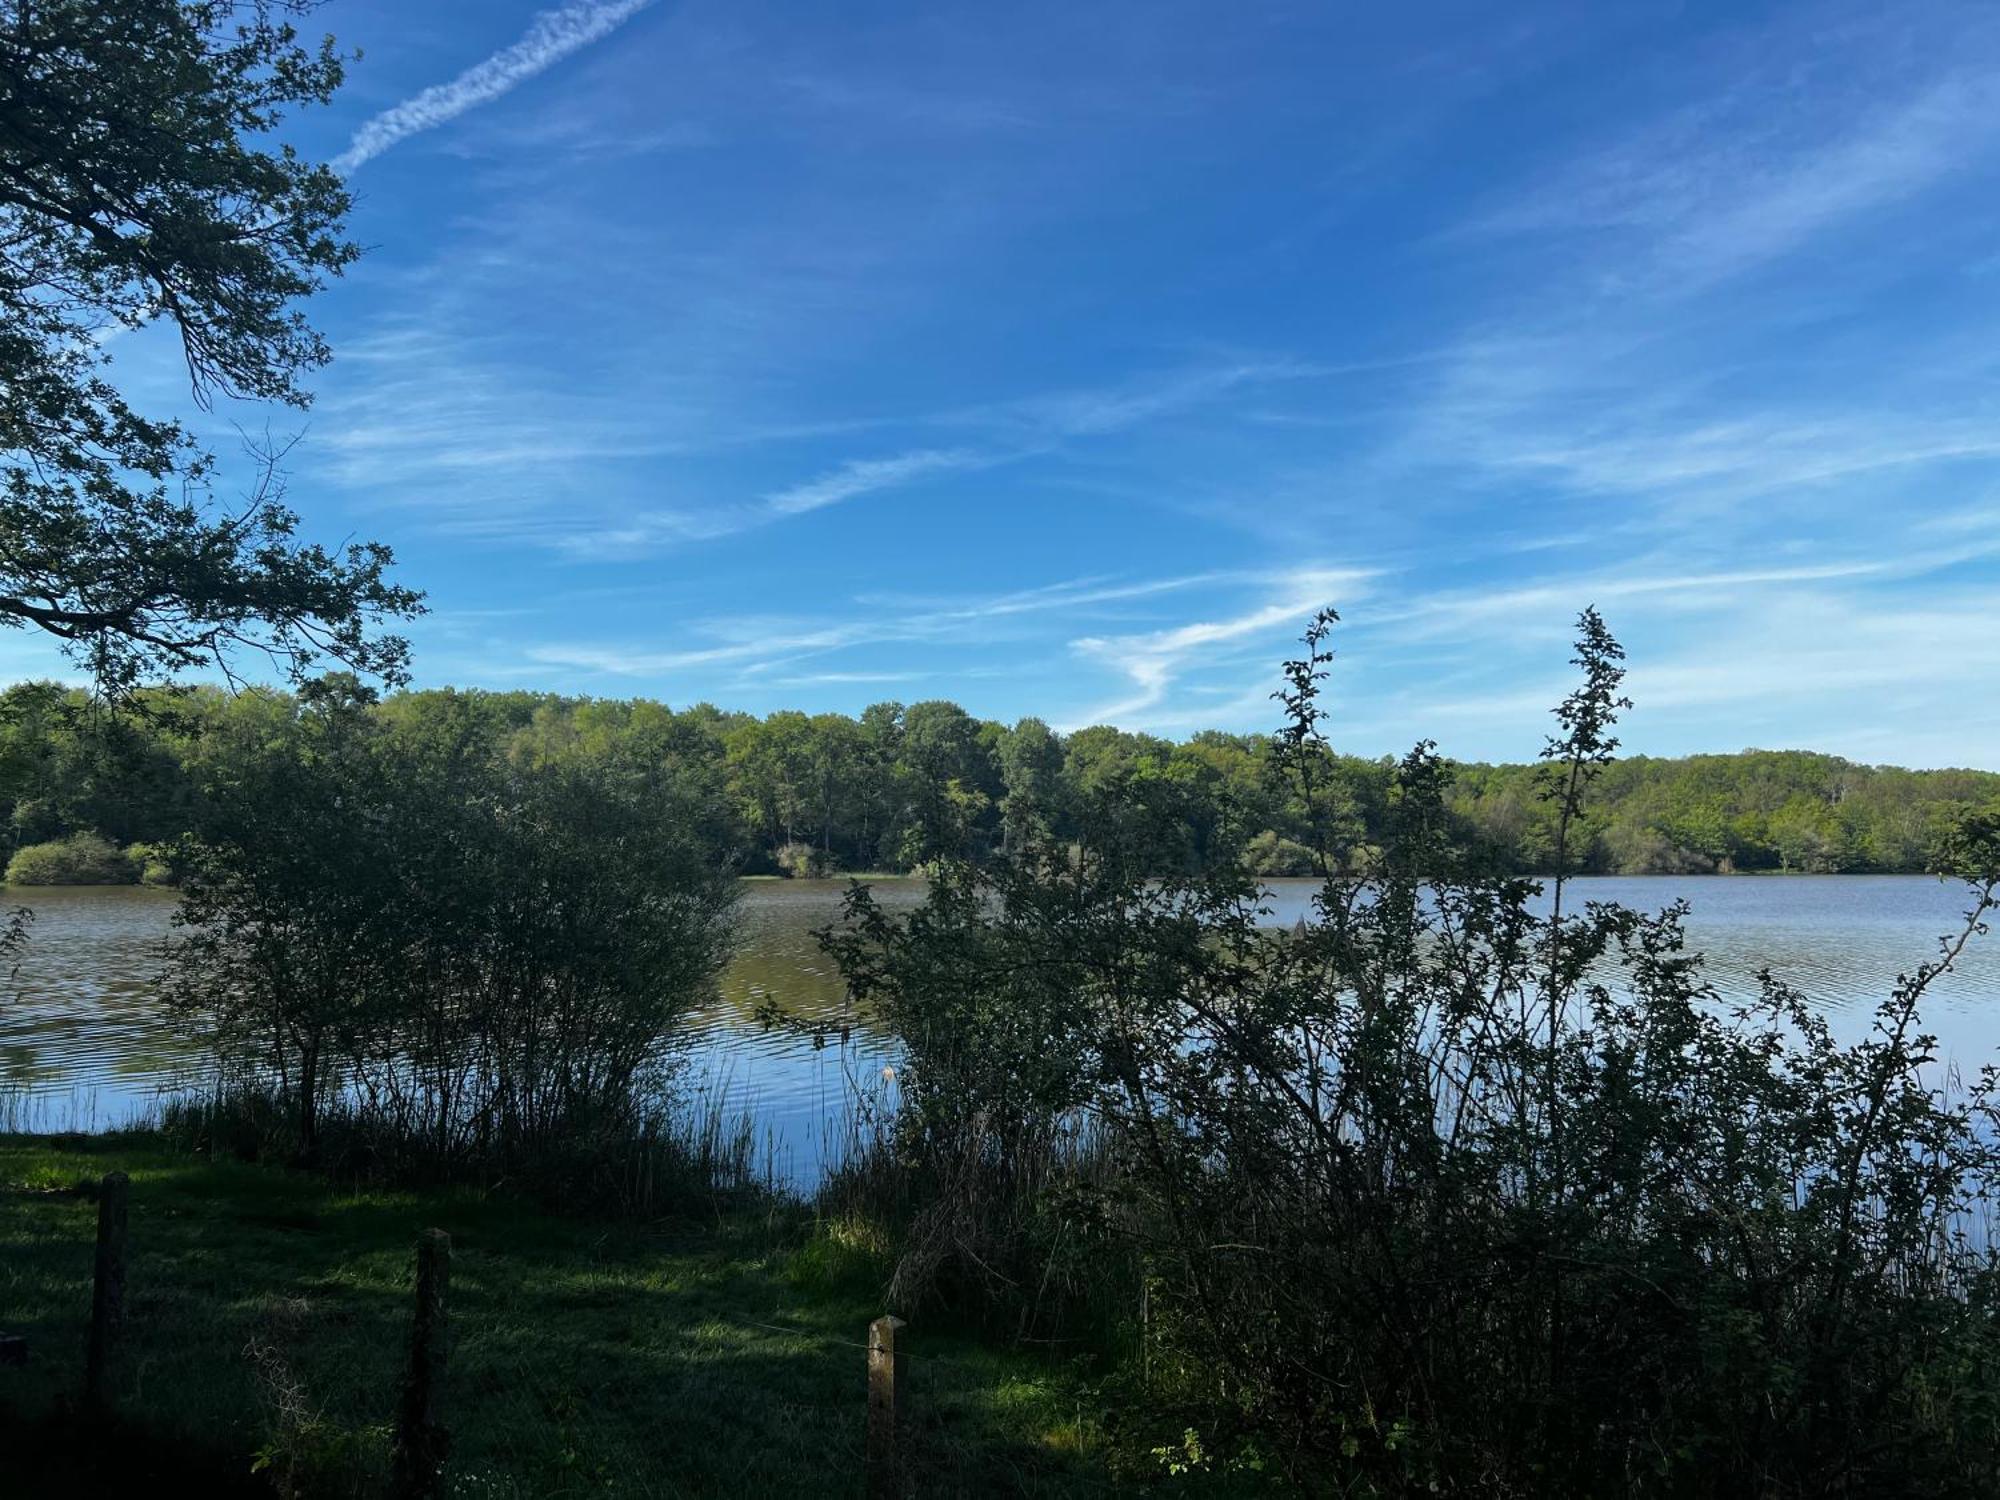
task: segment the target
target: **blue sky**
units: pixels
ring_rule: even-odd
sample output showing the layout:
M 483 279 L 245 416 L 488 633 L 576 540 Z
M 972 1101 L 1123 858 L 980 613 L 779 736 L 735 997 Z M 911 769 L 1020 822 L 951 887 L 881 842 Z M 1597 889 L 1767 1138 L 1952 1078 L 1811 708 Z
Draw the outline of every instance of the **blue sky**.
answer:
M 334 0 L 313 19 L 365 54 L 336 106 L 295 124 L 302 145 L 350 165 L 366 259 L 314 308 L 337 351 L 312 413 L 226 414 L 293 434 L 291 495 L 315 536 L 385 539 L 435 609 L 415 630 L 418 681 L 820 710 L 949 696 L 982 715 L 1159 730 L 1268 728 L 1277 663 L 1314 605 L 1340 606 L 1336 739 L 1371 754 L 1429 735 L 1460 757 L 1531 756 L 1564 687 L 1570 619 L 1595 601 L 1632 652 L 1627 748 L 1657 753 L 1800 745 L 1882 762 L 2000 765 L 2000 11 L 1989 5 L 1055 3 L 976 4 L 434 3 Z M 139 340 L 118 369 L 168 411 L 190 403 Z

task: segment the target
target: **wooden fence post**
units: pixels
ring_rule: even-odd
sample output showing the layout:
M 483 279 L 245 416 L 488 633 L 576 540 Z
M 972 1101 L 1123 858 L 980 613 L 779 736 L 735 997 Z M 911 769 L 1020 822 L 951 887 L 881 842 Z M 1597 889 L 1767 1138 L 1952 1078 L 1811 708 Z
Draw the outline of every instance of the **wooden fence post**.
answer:
M 126 1287 L 126 1250 L 129 1216 L 129 1177 L 123 1172 L 113 1172 L 103 1177 L 99 1193 L 92 1308 L 85 1378 L 84 1403 L 86 1410 L 100 1413 L 110 1408 L 109 1385 L 123 1318 Z
M 442 1466 L 449 1446 L 449 1436 L 438 1416 L 439 1394 L 446 1362 L 448 1325 L 446 1304 L 450 1259 L 450 1237 L 444 1231 L 432 1229 L 420 1236 L 417 1243 L 416 1303 L 412 1327 L 409 1366 L 401 1397 L 393 1458 L 392 1487 L 397 1500 L 431 1500 L 443 1494 Z
M 886 1315 L 873 1321 L 869 1326 L 868 1359 L 867 1493 L 871 1500 L 887 1500 L 901 1494 L 897 1438 L 896 1388 L 903 1358 L 896 1349 L 897 1332 L 905 1326 L 903 1319 Z

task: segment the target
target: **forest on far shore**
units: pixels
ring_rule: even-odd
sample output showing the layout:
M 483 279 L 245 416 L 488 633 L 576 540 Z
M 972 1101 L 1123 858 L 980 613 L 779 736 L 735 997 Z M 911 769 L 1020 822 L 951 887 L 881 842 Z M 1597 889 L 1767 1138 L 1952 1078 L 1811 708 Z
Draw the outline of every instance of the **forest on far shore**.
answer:
M 1061 735 L 1033 716 L 1011 724 L 975 718 L 949 700 L 872 704 L 857 717 L 784 711 L 761 717 L 714 708 L 521 692 L 437 690 L 394 694 L 372 711 L 407 729 L 478 737 L 499 757 L 539 764 L 613 756 L 672 781 L 678 805 L 702 809 L 696 835 L 718 863 L 746 874 L 809 876 L 912 870 L 923 858 L 927 831 L 949 826 L 974 859 L 1003 850 L 1034 832 L 1065 837 L 1089 800 L 1134 778 L 1171 780 L 1186 820 L 1160 839 L 1162 873 L 1240 859 L 1264 876 L 1314 874 L 1306 807 L 1276 766 L 1269 737 L 1207 730 L 1178 741 L 1098 725 Z M 1595 873 L 1915 873 L 1933 869 L 1939 837 L 1958 811 L 2000 803 L 2000 773 L 1868 766 L 1812 752 L 1752 750 L 1669 759 L 1633 756 L 1609 764 L 1570 843 L 1575 868 Z M 14 884 L 174 880 L 174 843 L 196 825 L 202 791 L 251 747 L 280 733 L 299 707 L 290 694 L 206 689 L 139 695 L 133 711 L 110 712 L 74 690 L 33 682 L 0 692 L 0 837 Z M 1461 834 L 1517 873 L 1551 870 L 1557 819 L 1531 764 L 1455 764 L 1447 801 Z M 1394 760 L 1326 753 L 1316 792 L 1339 835 L 1335 847 L 1360 851 L 1379 842 L 1392 795 Z

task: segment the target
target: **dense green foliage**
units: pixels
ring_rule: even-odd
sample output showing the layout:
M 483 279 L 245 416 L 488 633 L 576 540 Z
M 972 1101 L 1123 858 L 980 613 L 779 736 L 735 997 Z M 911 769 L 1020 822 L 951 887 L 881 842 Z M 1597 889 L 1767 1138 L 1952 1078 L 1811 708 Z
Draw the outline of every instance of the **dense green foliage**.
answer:
M 433 1175 L 465 1170 L 545 1180 L 580 1198 L 616 1169 L 603 1153 L 635 1136 L 655 1095 L 647 1086 L 678 1016 L 708 993 L 725 957 L 735 888 L 693 832 L 699 811 L 655 760 L 620 742 L 558 759 L 496 754 L 473 702 L 444 697 L 382 713 L 352 678 L 333 677 L 291 698 L 264 698 L 200 741 L 188 764 L 197 789 L 195 827 L 176 850 L 183 883 L 165 1002 L 210 1039 L 228 1077 L 277 1092 L 295 1123 L 298 1152 L 319 1153 L 321 1109 L 331 1101 L 373 1152 Z
M 1713 871 L 1914 872 L 1934 869 L 1940 842 L 1961 812 L 2000 799 L 2000 775 L 1974 770 L 1916 771 L 1854 764 L 1837 757 L 1803 752 L 1748 751 L 1665 760 L 1637 755 L 1609 764 L 1574 832 L 1580 869 L 1624 873 L 1705 873 Z M 1552 870 L 1553 811 L 1537 794 L 1532 766 L 1461 766 L 1449 803 L 1496 845 L 1514 869 L 1544 873 Z
M 0 455 L 0 625 L 49 631 L 103 687 L 118 693 L 148 677 L 227 662 L 240 647 L 265 652 L 298 670 L 327 655 L 361 669 L 398 673 L 405 643 L 374 628 L 417 607 L 417 595 L 386 580 L 391 554 L 379 544 L 331 550 L 296 539 L 297 517 L 284 505 L 276 453 L 259 453 L 255 491 L 241 504 L 215 503 L 216 461 L 179 422 L 137 412 L 108 377 L 115 335 L 176 337 L 198 403 L 218 394 L 304 406 L 301 378 L 330 356 L 296 306 L 359 254 L 343 233 L 350 199 L 338 175 L 270 139 L 289 109 L 325 103 L 342 79 L 342 60 L 329 43 L 304 47 L 284 16 L 310 7 L 292 0 L 0 0 Z
M 93 885 L 137 883 L 143 868 L 142 861 L 94 833 L 76 833 L 62 839 L 20 847 L 6 865 L 6 882 L 17 885 Z
M 1886 993 L 1863 1041 L 1841 1045 L 1802 997 L 1770 977 L 1757 1004 L 1723 1006 L 1683 941 L 1683 906 L 1650 914 L 1564 895 L 1595 791 L 1612 784 L 1621 651 L 1590 612 L 1577 644 L 1583 684 L 1563 703 L 1545 761 L 1527 774 L 1553 820 L 1554 893 L 1497 865 L 1450 811 L 1453 770 L 1421 744 L 1390 771 L 1382 828 L 1364 847 L 1319 775 L 1324 618 L 1289 671 L 1289 726 L 1272 748 L 1322 819 L 1312 842 L 1329 874 L 1296 932 L 1270 929 L 1256 878 L 1231 867 L 1155 879 L 1159 839 L 1191 821 L 1187 786 L 1134 773 L 1100 790 L 1070 842 L 1029 841 L 987 865 L 941 858 L 922 907 L 898 917 L 857 886 L 828 945 L 859 995 L 905 1044 L 901 1104 L 883 1162 L 842 1174 L 831 1191 L 895 1226 L 901 1252 L 890 1295 L 901 1311 L 972 1305 L 1045 1338 L 1094 1340 L 1116 1357 L 1127 1447 L 1155 1454 L 1163 1474 L 1224 1472 L 1320 1494 L 1987 1495 L 2000 1485 L 2000 1251 L 1989 1235 L 2000 1172 L 1995 1069 L 1946 1073 L 1922 1024 L 1925 991 L 1979 934 L 2000 890 L 2000 818 L 1964 817 L 1938 853 L 1971 881 L 1965 926 Z
M 1243 860 L 1255 874 L 1313 875 L 1313 821 L 1333 821 L 1350 853 L 1381 844 L 1389 827 L 1395 763 L 1316 750 L 1313 811 L 1261 736 L 1207 732 L 1179 743 L 1099 725 L 1061 736 L 1033 717 L 1009 725 L 975 719 L 950 702 L 878 703 L 856 717 L 778 713 L 762 719 L 700 705 L 675 712 L 655 702 L 450 691 L 398 694 L 373 713 L 399 723 L 448 716 L 499 760 L 545 766 L 614 754 L 645 767 L 678 798 L 690 832 L 719 868 L 803 876 L 911 869 L 935 848 L 987 860 L 1028 839 L 1075 840 L 1089 809 L 1108 786 L 1162 786 L 1185 812 L 1151 855 L 1162 874 Z M 1608 764 L 1568 836 L 1571 868 L 1607 874 L 1747 870 L 1919 872 L 1933 868 L 1940 838 L 1959 813 L 2000 800 L 2000 775 L 1976 771 L 1904 771 L 1800 752 L 1748 752 L 1673 760 L 1633 757 Z M 80 833 L 163 848 L 195 826 L 205 777 L 254 739 L 256 725 L 290 701 L 281 694 L 140 696 L 152 717 L 109 714 L 48 684 L 23 684 L 0 694 L 0 852 Z M 1556 813 L 1529 766 L 1465 765 L 1446 791 L 1446 810 L 1507 869 L 1545 874 L 1555 858 Z

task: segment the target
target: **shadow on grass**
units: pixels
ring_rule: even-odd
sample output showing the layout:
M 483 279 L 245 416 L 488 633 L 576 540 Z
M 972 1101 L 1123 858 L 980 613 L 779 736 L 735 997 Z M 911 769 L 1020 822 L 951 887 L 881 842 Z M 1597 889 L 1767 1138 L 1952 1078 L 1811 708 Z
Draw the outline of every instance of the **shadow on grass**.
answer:
M 382 1446 L 393 1413 L 409 1327 L 415 1234 L 430 1226 L 452 1234 L 452 1348 L 443 1412 L 453 1435 L 452 1477 L 480 1495 L 859 1494 L 865 1417 L 865 1326 L 881 1309 L 876 1275 L 799 1253 L 811 1227 L 796 1211 L 737 1212 L 637 1226 L 553 1218 L 507 1198 L 467 1192 L 351 1191 L 301 1172 L 186 1156 L 141 1136 L 48 1138 L 0 1137 L 0 1327 L 30 1336 L 29 1368 L 0 1371 L 0 1404 L 49 1477 L 23 1494 L 270 1494 L 248 1467 L 285 1429 L 271 1370 L 290 1383 L 314 1441 Z M 926 1494 L 1105 1494 L 1103 1469 L 1069 1448 L 1058 1430 L 1076 1426 L 1079 1394 L 1061 1369 L 939 1330 L 912 1335 L 908 1443 Z M 119 1410 L 136 1418 L 129 1457 L 149 1491 L 60 1465 L 114 1462 L 80 1437 L 66 1413 L 79 1378 L 87 1326 L 96 1179 L 115 1169 L 131 1174 L 133 1207 L 127 1330 L 114 1387 Z
M 156 1496 L 253 1497 L 270 1500 L 271 1487 L 249 1473 L 241 1457 L 161 1435 L 136 1422 L 118 1420 L 90 1422 L 66 1411 L 30 1419 L 0 1408 L 0 1451 L 6 1454 L 9 1495 L 78 1497 L 105 1495 Z

